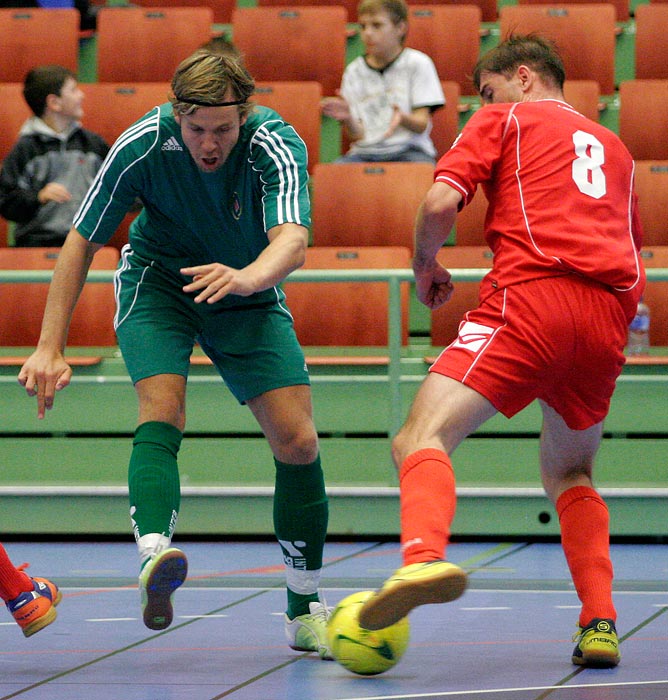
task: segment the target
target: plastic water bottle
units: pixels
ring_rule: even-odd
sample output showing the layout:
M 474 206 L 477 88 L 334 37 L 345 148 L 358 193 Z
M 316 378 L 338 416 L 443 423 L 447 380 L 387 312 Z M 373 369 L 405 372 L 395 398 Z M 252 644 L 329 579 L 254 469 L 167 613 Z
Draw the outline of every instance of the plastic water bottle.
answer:
M 638 304 L 636 314 L 629 326 L 627 348 L 627 354 L 631 356 L 636 355 L 645 355 L 649 353 L 649 346 L 650 312 L 649 308 L 641 299 Z

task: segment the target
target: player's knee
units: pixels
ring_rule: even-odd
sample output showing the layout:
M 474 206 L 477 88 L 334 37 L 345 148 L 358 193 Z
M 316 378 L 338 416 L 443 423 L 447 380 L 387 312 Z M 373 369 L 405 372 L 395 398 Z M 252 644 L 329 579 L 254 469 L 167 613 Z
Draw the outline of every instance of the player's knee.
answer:
M 139 417 L 139 422 L 155 421 L 168 423 L 183 431 L 185 426 L 185 407 L 184 402 L 179 401 L 177 397 L 171 397 L 168 399 L 163 398 L 156 400 L 146 400 L 140 402 Z
M 408 450 L 406 437 L 402 430 L 393 438 L 391 446 L 391 452 L 395 467 L 399 471 L 401 466 L 408 454 Z
M 314 429 L 305 426 L 301 428 L 283 436 L 278 445 L 275 445 L 275 455 L 279 460 L 293 464 L 309 464 L 315 460 L 318 454 L 318 440 L 317 435 Z

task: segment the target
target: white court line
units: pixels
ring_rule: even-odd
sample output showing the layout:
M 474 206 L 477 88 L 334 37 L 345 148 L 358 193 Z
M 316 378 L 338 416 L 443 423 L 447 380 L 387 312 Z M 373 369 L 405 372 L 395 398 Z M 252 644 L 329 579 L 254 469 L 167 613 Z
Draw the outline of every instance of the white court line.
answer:
M 225 614 L 201 614 L 197 615 L 180 615 L 176 616 L 176 619 L 202 619 L 225 618 L 229 616 Z M 140 619 L 137 617 L 118 617 L 116 618 L 87 618 L 83 621 L 90 622 L 107 622 L 130 621 L 136 621 Z M 13 623 L 0 623 L 4 625 L 7 624 L 11 625 Z
M 456 696 L 525 692 L 556 690 L 566 690 L 576 688 L 586 688 L 621 687 L 655 685 L 668 685 L 668 680 L 659 680 L 655 681 L 645 681 L 613 683 L 572 684 L 557 686 L 547 686 L 525 687 L 490 689 L 453 691 L 429 693 L 391 695 L 369 696 L 350 698 L 340 698 L 337 700 L 409 700 L 429 698 L 443 698 Z
M 119 617 L 117 618 L 89 618 L 85 619 L 85 622 L 89 622 L 96 623 L 100 622 L 105 623 L 109 622 L 130 621 L 135 621 L 139 619 L 135 617 Z

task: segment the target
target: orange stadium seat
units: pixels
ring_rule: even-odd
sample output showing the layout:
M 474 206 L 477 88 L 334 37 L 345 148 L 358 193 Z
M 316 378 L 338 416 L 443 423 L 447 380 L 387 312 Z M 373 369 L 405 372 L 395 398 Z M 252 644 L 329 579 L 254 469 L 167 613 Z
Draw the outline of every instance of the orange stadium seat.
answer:
M 458 327 L 464 313 L 478 306 L 480 282 L 454 282 L 454 294 L 443 306 L 431 313 L 431 342 L 433 346 L 444 347 L 450 344 L 457 336 Z M 457 246 L 443 247 L 439 252 L 437 258 L 447 269 L 492 268 L 492 252 L 485 246 Z
M 634 80 L 624 81 L 620 84 L 619 97 L 620 101 L 619 116 L 619 135 L 636 160 L 661 160 L 668 159 L 668 90 L 668 79 L 664 80 Z
M 0 123 L 2 127 L 0 131 L 0 164 L 15 144 L 21 127 L 26 120 L 33 115 L 23 97 L 23 83 L 14 82 L 12 83 L 0 83 Z
M 650 310 L 650 345 L 668 347 L 668 281 L 651 281 L 647 283 L 643 297 Z M 668 268 L 668 246 L 649 246 L 641 249 L 641 256 L 646 268 Z
M 384 346 L 388 344 L 388 312 L 389 290 L 387 282 L 286 282 L 284 286 L 288 306 L 295 320 L 295 328 L 301 344 L 305 346 Z M 306 250 L 306 262 L 302 269 L 328 269 L 335 270 L 358 269 L 405 269 L 411 266 L 410 250 L 403 247 L 352 247 L 312 247 Z M 408 340 L 408 283 L 402 283 L 401 296 L 402 318 L 402 343 L 406 344 Z M 314 364 L 313 358 L 309 358 L 309 363 Z
M 498 11 L 497 0 L 469 0 L 465 1 L 459 0 L 419 0 L 419 5 L 459 5 L 466 4 L 478 6 L 481 10 L 481 22 L 496 22 L 498 19 Z
M 638 5 L 635 9 L 635 79 L 668 79 L 668 3 L 652 2 L 648 4 Z
M 133 82 L 131 83 L 88 83 L 79 85 L 85 94 L 83 121 L 86 127 L 102 136 L 111 145 L 125 129 L 155 106 L 167 102 L 170 86 L 170 82 Z
M 359 0 L 275 0 L 257 0 L 257 6 L 281 7 L 324 6 L 342 6 L 347 10 L 347 22 L 357 22 L 357 8 Z
M 602 94 L 607 95 L 615 92 L 616 13 L 613 4 L 601 3 L 582 5 L 574 3 L 561 5 L 508 5 L 501 8 L 499 15 L 500 36 L 504 38 L 511 33 L 525 33 L 536 32 L 553 39 L 560 51 L 569 80 L 594 80 L 598 82 Z
M 136 7 L 103 7 L 97 14 L 97 74 L 99 82 L 152 82 L 171 81 L 175 69 L 180 62 L 211 39 L 211 29 L 213 21 L 213 10 L 209 7 L 167 7 L 151 9 Z
M 668 160 L 656 161 L 641 160 L 636 162 L 635 175 L 635 189 L 637 193 L 639 210 L 643 228 L 643 246 L 668 246 Z
M 629 20 L 630 15 L 629 8 L 629 0 L 610 0 L 611 4 L 614 5 L 616 13 L 616 20 L 620 22 Z M 578 4 L 590 4 L 592 0 L 563 0 L 563 5 Z M 539 4 L 546 5 L 545 0 L 518 0 L 518 4 L 532 4 L 534 5 Z
M 200 7 L 205 5 L 213 10 L 213 22 L 217 24 L 229 24 L 231 21 L 232 13 L 236 6 L 236 0 L 209 0 L 205 3 L 200 0 L 137 0 L 133 3 L 139 7 L 152 8 L 181 7 Z
M 437 152 L 437 158 L 450 148 L 459 131 L 459 105 L 461 93 L 460 87 L 458 83 L 454 81 L 441 81 L 446 103 L 445 106 L 435 111 L 432 115 L 432 126 L 431 137 Z
M 0 285 L 0 300 L 2 311 L 0 315 L 0 346 L 23 346 L 34 347 L 38 340 L 49 283 L 7 283 Z M 112 346 L 116 344 L 113 322 L 115 307 L 113 284 L 109 283 L 90 283 L 85 285 L 74 313 L 68 335 L 68 346 Z M 0 248 L 0 270 L 49 270 L 55 268 L 60 248 Z M 115 270 L 119 259 L 119 253 L 115 248 L 105 247 L 94 256 L 91 270 Z M 5 363 L 16 364 L 4 358 Z
M 385 163 L 321 163 L 316 165 L 313 176 L 312 225 L 313 245 L 321 246 L 397 246 L 413 249 L 413 231 L 415 218 L 418 207 L 433 182 L 433 166 L 428 163 L 389 162 Z
M 484 234 L 484 225 L 488 204 L 487 199 L 481 187 L 478 187 L 472 201 L 457 214 L 455 225 L 455 242 L 456 246 L 481 246 L 485 245 Z
M 563 88 L 565 100 L 573 107 L 582 114 L 593 121 L 600 121 L 600 86 L 595 80 L 566 80 Z
M 59 64 L 77 74 L 78 69 L 80 13 L 74 8 L 27 8 L 13 9 L 1 8 L 0 13 L 0 42 L 3 58 L 0 62 L 0 82 L 23 82 L 27 72 L 36 66 L 47 64 Z
M 232 22 L 233 42 L 242 53 L 249 71 L 257 81 L 316 81 L 322 85 L 324 95 L 334 95 L 340 86 L 345 63 L 347 11 L 343 6 L 292 6 L 288 7 L 249 7 L 237 8 L 234 12 Z
M 257 104 L 266 106 L 276 111 L 288 122 L 292 125 L 304 141 L 308 150 L 308 167 L 310 173 L 320 158 L 321 117 L 320 104 L 322 96 L 322 87 L 319 83 L 311 81 L 256 82 L 255 93 L 252 98 Z
M 480 50 L 481 8 L 475 5 L 409 5 L 409 28 L 406 40 L 406 46 L 422 51 L 431 57 L 442 81 L 454 81 L 459 83 L 462 95 L 472 95 L 477 93 L 470 78 L 473 67 L 479 58 Z

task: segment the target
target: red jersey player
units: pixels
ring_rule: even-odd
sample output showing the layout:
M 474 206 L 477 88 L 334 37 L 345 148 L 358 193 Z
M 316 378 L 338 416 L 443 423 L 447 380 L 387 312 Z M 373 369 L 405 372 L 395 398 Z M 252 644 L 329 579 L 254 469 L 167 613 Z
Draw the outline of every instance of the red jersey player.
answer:
M 485 105 L 471 118 L 453 146 L 437 163 L 434 182 L 416 217 L 414 268 L 418 298 L 431 309 L 447 302 L 453 290 L 449 272 L 436 261 L 436 255 L 451 229 L 458 210 L 472 199 L 477 186 L 482 186 L 489 201 L 484 237 L 494 254 L 493 268 L 482 283 L 480 306 L 464 316 L 457 339 L 440 354 L 419 390 L 408 417 L 391 446 L 400 477 L 403 565 L 360 610 L 360 623 L 371 630 L 386 627 L 420 604 L 453 601 L 466 589 L 466 572 L 444 559 L 456 503 L 455 482 L 450 456 L 461 441 L 498 411 L 510 417 L 537 398 L 543 411 L 540 457 L 541 481 L 559 516 L 563 548 L 582 607 L 573 664 L 612 667 L 620 661 L 612 595 L 613 572 L 609 554 L 609 520 L 607 506 L 592 486 L 592 469 L 615 384 L 623 364 L 627 329 L 644 286 L 645 275 L 638 253 L 642 239 L 633 189 L 634 162 L 615 134 L 579 114 L 564 101 L 562 89 L 565 76 L 562 62 L 551 43 L 535 35 L 509 37 L 479 60 L 473 78 Z

